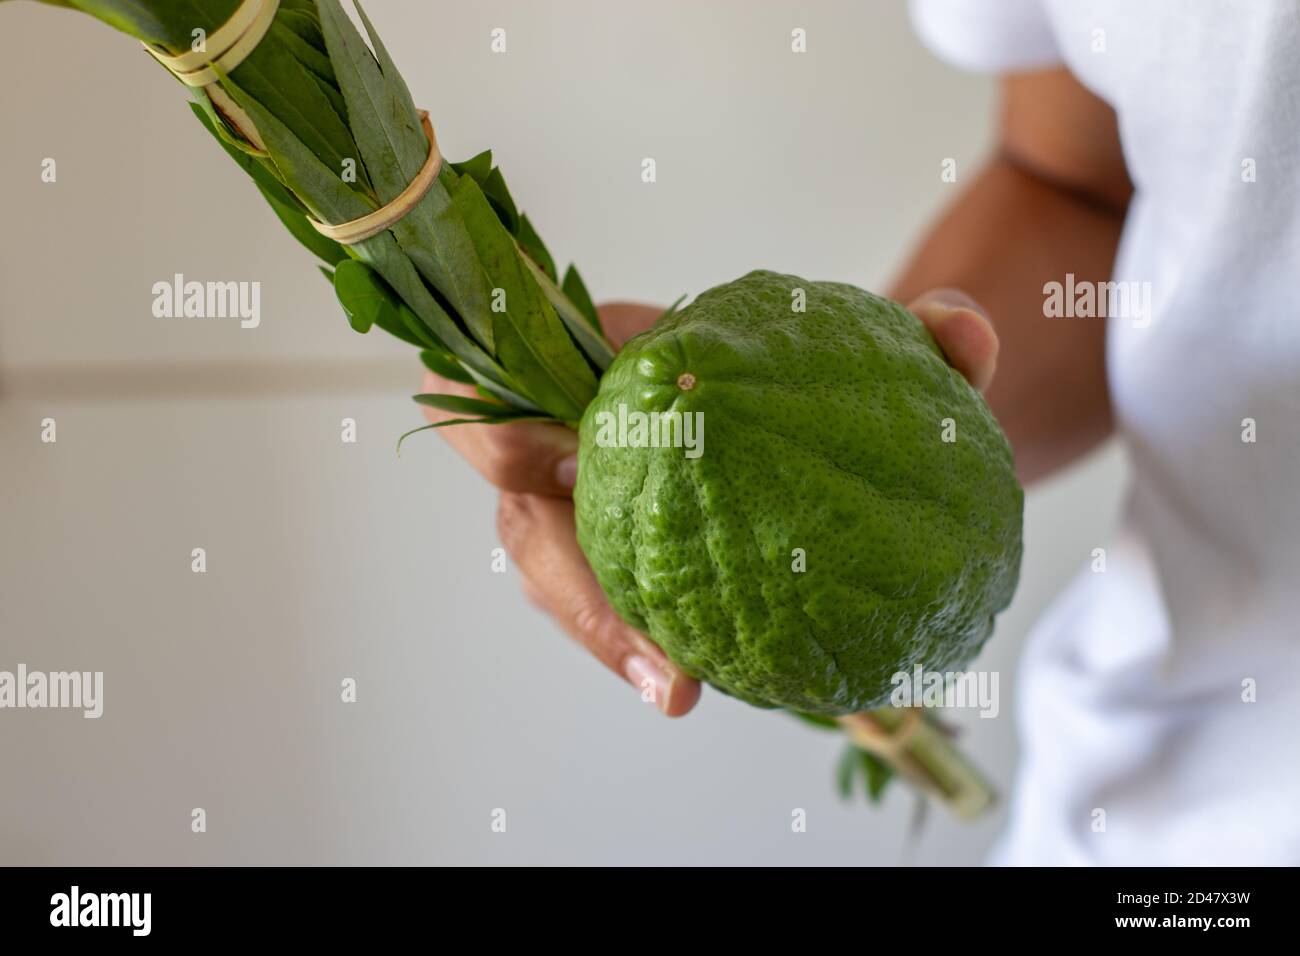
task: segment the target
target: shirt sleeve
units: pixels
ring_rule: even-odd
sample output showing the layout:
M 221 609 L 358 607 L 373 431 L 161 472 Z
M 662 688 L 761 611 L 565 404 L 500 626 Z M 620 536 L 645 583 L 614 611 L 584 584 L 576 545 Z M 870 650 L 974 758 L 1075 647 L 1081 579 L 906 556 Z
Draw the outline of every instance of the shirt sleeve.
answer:
M 1001 73 L 1042 69 L 1062 64 L 1062 58 L 1043 0 L 908 0 L 913 27 L 924 44 L 940 57 L 960 68 L 980 73 Z

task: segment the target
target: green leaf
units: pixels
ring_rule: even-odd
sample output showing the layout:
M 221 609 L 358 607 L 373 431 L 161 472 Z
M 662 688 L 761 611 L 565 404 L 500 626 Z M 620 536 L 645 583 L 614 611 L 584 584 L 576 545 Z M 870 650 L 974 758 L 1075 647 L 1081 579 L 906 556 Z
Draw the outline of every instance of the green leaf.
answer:
M 196 100 L 192 100 L 189 104 L 191 109 L 210 132 L 218 138 L 224 148 L 239 164 L 247 169 L 244 157 L 253 158 L 261 155 L 261 151 L 247 141 L 227 124 L 226 120 L 216 108 L 206 90 L 200 89 L 195 91 Z
M 353 329 L 363 334 L 370 330 L 380 313 L 386 310 L 396 313 L 396 308 L 389 301 L 387 296 L 375 280 L 375 274 L 364 263 L 350 259 L 339 264 L 335 271 L 335 291 Z
M 471 227 L 471 234 L 493 286 L 499 291 L 501 307 L 492 314 L 499 362 L 524 388 L 530 399 L 563 421 L 576 421 L 595 393 L 596 379 L 537 280 L 545 277 L 497 223 L 491 221 L 492 210 L 472 180 L 464 179 L 454 199 Z
M 793 711 L 787 711 L 790 715 L 809 725 L 821 729 L 839 732 L 842 728 L 833 718 Z
M 498 361 L 521 386 L 529 399 L 562 421 L 577 421 L 596 391 L 596 378 L 526 265 L 527 260 L 496 219 L 496 215 L 472 177 L 460 177 L 453 194 L 453 202 L 468 227 L 480 260 L 493 286 L 504 291 L 505 310 L 493 314 Z
M 483 424 L 487 425 L 510 424 L 533 421 L 546 422 L 555 422 L 552 418 L 543 416 L 534 418 L 527 417 L 515 418 L 474 418 L 454 419 L 425 425 L 409 431 L 400 436 L 397 443 L 397 453 L 400 458 L 401 448 L 404 441 L 412 435 L 432 429 L 467 424 Z
M 462 396 L 431 393 L 413 395 L 413 400 L 419 404 L 459 414 L 496 418 L 513 418 L 527 415 L 505 405 Z
M 451 164 L 460 175 L 468 175 L 482 186 L 492 171 L 492 150 L 486 150 L 466 161 Z
M 543 241 L 526 215 L 522 215 L 519 220 L 519 225 L 517 238 L 522 249 L 547 275 L 552 283 L 559 283 L 555 264 Z
M 588 320 L 596 331 L 603 334 L 603 330 L 598 311 L 575 265 L 570 265 L 564 277 L 562 290 L 565 295 Z
M 405 302 L 400 314 L 409 328 L 412 323 L 407 318 L 416 319 L 436 345 L 451 352 L 476 379 L 492 383 L 514 398 L 513 402 L 517 407 L 534 410 L 538 407 L 517 394 L 519 390 L 512 377 L 459 328 L 428 288 L 391 233 L 383 233 L 353 247 L 354 253 L 378 272 Z
M 837 790 L 841 798 L 847 799 L 851 797 L 855 788 L 854 781 L 859 777 L 863 779 L 866 795 L 873 804 L 879 804 L 886 786 L 894 775 L 894 771 L 883 761 L 871 753 L 851 744 L 843 751 L 836 767 L 836 782 Z
M 286 22 L 285 17 L 290 15 L 290 11 L 282 11 L 277 16 L 277 25 L 280 29 L 279 39 L 298 62 L 322 82 L 322 91 L 329 99 L 331 91 L 337 96 L 338 92 L 331 62 L 326 51 L 314 45 L 302 35 L 296 24 Z
M 683 294 L 665 310 L 663 314 L 655 322 L 659 322 L 675 314 L 678 310 L 682 302 L 687 298 L 687 294 Z
M 402 340 L 424 349 L 441 347 L 380 276 L 361 261 L 349 259 L 337 265 L 334 278 L 335 291 L 354 330 L 364 334 L 374 325 Z
M 462 367 L 473 379 L 477 386 L 486 390 L 504 402 L 515 408 L 527 411 L 543 416 L 547 414 L 540 407 L 511 388 L 498 382 L 485 377 L 472 366 L 462 363 Z M 552 415 L 550 420 L 555 420 Z
M 419 354 L 423 363 L 433 373 L 449 380 L 472 384 L 474 380 L 459 364 L 451 354 L 437 349 L 425 349 Z
M 859 761 L 865 777 L 868 795 L 873 803 L 879 802 L 886 786 L 894 775 L 894 771 L 882 760 L 870 752 L 856 748 L 851 748 L 857 750 Z
M 451 354 L 439 340 L 409 307 L 403 302 L 398 301 L 397 314 L 403 328 L 408 332 L 404 334 L 396 327 L 380 326 L 395 336 L 423 348 L 445 351 Z
M 408 87 L 365 11 L 360 0 L 354 0 L 354 5 L 360 18 L 383 74 L 388 85 L 408 114 L 415 114 L 416 108 Z
M 517 235 L 520 227 L 518 211 L 501 172 L 499 168 L 493 168 L 482 185 L 482 190 L 496 211 L 503 224 L 512 235 Z
M 400 312 L 409 329 L 408 317 L 417 318 L 425 330 L 424 335 L 433 339 L 435 344 L 452 352 L 473 375 L 497 386 L 510 395 L 517 395 L 519 388 L 508 373 L 459 328 L 439 302 L 429 291 L 422 278 L 391 233 L 384 233 L 351 247 L 358 258 L 370 265 L 389 283 L 406 304 Z M 536 405 L 519 396 L 514 403 L 521 408 L 536 409 Z
M 495 329 L 489 308 L 491 285 L 476 254 L 473 239 L 453 207 L 445 180 L 453 173 L 445 167 L 439 178 L 418 206 L 392 229 L 403 249 L 425 279 L 442 294 L 473 337 L 489 355 L 496 353 Z
M 836 777 L 837 790 L 840 797 L 846 800 L 852 797 L 854 786 L 854 778 L 859 771 L 860 765 L 854 752 L 854 748 L 850 747 L 843 752 L 837 766 Z
M 522 259 L 558 316 L 592 364 L 603 372 L 612 363 L 615 352 L 613 348 L 602 336 L 599 331 L 591 326 L 587 319 L 530 257 L 523 255 Z
M 309 11 L 305 9 L 291 9 L 291 4 L 283 3 L 277 15 L 277 21 L 292 31 L 301 39 L 318 52 L 326 54 L 325 44 L 320 30 L 318 17 L 313 6 Z
M 198 27 L 212 31 L 227 19 L 235 4 L 229 0 L 225 4 L 195 3 L 178 0 L 167 4 L 165 13 L 157 8 L 158 4 L 146 4 L 136 0 L 76 0 L 75 7 L 103 21 L 113 28 L 144 41 L 155 43 L 174 52 L 189 48 L 192 28 Z M 70 3 L 58 2 L 50 5 L 71 6 Z
M 408 112 L 400 99 L 388 85 L 373 54 L 347 16 L 338 0 L 318 0 L 322 30 L 338 84 L 346 103 L 351 130 L 381 202 L 390 202 L 406 188 L 419 172 L 427 156 L 429 147 L 413 111 Z

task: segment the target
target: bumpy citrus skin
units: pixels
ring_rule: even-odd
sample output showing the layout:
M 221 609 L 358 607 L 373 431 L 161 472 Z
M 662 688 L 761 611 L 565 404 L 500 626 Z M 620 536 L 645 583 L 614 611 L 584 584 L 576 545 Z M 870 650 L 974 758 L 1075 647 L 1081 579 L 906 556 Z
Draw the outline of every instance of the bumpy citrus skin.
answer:
M 828 715 L 854 712 L 887 703 L 896 672 L 960 670 L 975 656 L 1015 590 L 1021 557 L 1022 491 L 1014 475 L 1011 449 L 982 398 L 945 360 L 924 326 L 901 306 L 856 288 L 760 271 L 704 293 L 694 303 L 628 343 L 610 367 L 583 418 L 575 503 L 579 541 L 612 605 L 625 620 L 648 633 L 683 670 L 746 702 Z M 682 448 L 608 447 L 600 443 L 601 411 L 618 415 L 620 403 L 630 411 L 704 413 L 702 454 L 690 460 Z M 806 312 L 792 309 L 796 289 L 806 292 Z

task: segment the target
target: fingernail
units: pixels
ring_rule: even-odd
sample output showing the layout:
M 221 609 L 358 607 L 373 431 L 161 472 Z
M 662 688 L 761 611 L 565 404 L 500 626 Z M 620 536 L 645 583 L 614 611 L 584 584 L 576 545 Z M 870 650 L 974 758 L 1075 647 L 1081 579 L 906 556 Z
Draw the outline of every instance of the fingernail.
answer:
M 576 484 L 578 464 L 576 455 L 571 455 L 560 460 L 555 469 L 555 479 L 562 488 L 572 489 Z
M 657 664 L 643 656 L 636 655 L 629 658 L 625 665 L 625 673 L 628 679 L 639 691 L 643 702 L 653 704 L 662 711 L 666 709 L 671 684 L 670 680 Z
M 940 300 L 928 300 L 921 305 L 919 311 L 923 312 L 934 321 L 942 321 L 961 311 L 969 311 L 968 307 Z

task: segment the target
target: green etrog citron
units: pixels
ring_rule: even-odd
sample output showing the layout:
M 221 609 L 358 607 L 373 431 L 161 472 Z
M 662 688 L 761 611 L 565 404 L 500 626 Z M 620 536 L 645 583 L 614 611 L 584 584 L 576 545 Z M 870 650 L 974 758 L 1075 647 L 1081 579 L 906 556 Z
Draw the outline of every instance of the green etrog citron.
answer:
M 896 672 L 961 670 L 977 653 L 1016 588 L 1021 556 L 1022 497 L 1008 443 L 981 396 L 948 363 L 921 322 L 899 305 L 854 287 L 759 271 L 710 291 L 623 347 L 582 418 L 576 513 L 579 541 L 612 605 L 625 620 L 648 633 L 682 669 L 751 704 L 835 716 L 887 703 Z M 697 450 L 661 446 L 694 438 Z

